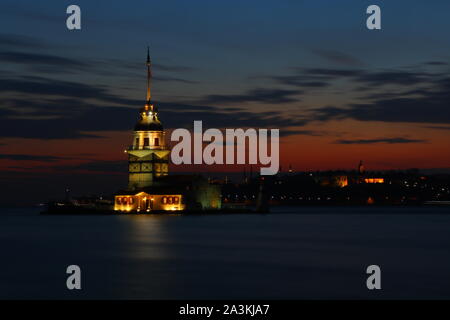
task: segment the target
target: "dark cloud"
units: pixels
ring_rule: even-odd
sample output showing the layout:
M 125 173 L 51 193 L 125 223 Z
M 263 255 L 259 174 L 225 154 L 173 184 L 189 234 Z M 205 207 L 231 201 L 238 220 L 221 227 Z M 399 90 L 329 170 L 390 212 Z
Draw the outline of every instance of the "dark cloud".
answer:
M 303 92 L 299 90 L 273 89 L 258 88 L 249 91 L 243 94 L 227 95 L 211 95 L 207 96 L 204 100 L 205 103 L 209 103 L 218 104 L 222 103 L 226 104 L 241 103 L 250 102 L 273 103 L 285 103 L 296 102 L 300 100 L 294 96 L 297 96 L 303 94 Z
M 297 89 L 258 88 L 239 94 L 223 95 L 219 94 L 207 96 L 197 104 L 155 101 L 160 108 L 161 119 L 166 128 L 191 127 L 194 120 L 203 120 L 206 127 L 256 127 L 279 128 L 302 126 L 313 120 L 352 119 L 367 121 L 444 123 L 450 123 L 449 99 L 450 79 L 443 77 L 435 77 L 425 72 L 394 71 L 370 72 L 355 68 L 293 68 L 297 74 L 271 77 L 276 82 L 287 85 L 310 87 L 323 87 L 331 85 L 334 80 L 343 79 L 358 82 L 362 85 L 378 87 L 383 83 L 395 84 L 408 87 L 408 91 L 384 93 L 380 90 L 365 98 L 366 103 L 351 104 L 346 107 L 325 107 L 313 110 L 308 114 L 301 116 L 295 114 L 285 115 L 277 108 L 272 112 L 251 112 L 239 107 L 230 107 L 226 105 L 250 102 L 269 104 L 295 103 L 299 101 L 305 91 Z M 101 131 L 131 131 L 137 118 L 137 108 L 144 102 L 115 94 L 113 87 L 68 81 L 62 81 L 36 76 L 23 76 L 19 78 L 0 79 L 0 93 L 8 94 L 0 97 L 0 136 L 5 137 L 15 137 L 45 139 L 68 139 L 101 137 Z M 59 64 L 74 69 L 78 61 L 67 58 L 56 58 L 49 55 L 27 54 L 16 56 L 10 51 L 2 51 L 0 58 L 19 63 L 33 63 L 55 67 Z M 316 135 L 317 131 L 301 130 L 288 130 L 285 135 L 301 134 L 308 135 Z M 162 77 L 158 80 L 193 83 L 181 78 L 173 77 Z M 171 68 L 164 66 L 167 71 L 189 71 L 187 67 L 175 66 Z M 424 83 L 423 87 L 416 86 Z
M 277 128 L 281 129 L 287 127 L 304 126 L 307 122 L 304 118 L 293 116 L 288 117 L 283 115 L 278 112 L 250 112 L 246 111 L 228 112 L 222 112 L 218 110 L 216 111 L 197 111 L 187 112 L 183 114 L 179 112 L 161 112 L 163 120 L 168 119 L 165 123 L 171 128 L 178 128 L 183 127 L 188 129 L 192 127 L 194 120 L 202 120 L 204 128 L 208 128 L 212 127 L 217 128 L 246 128 L 250 127 L 263 128 Z
M 176 65 L 171 65 L 165 64 L 155 63 L 151 65 L 155 68 L 155 69 L 163 71 L 179 73 L 187 72 L 191 72 L 197 69 L 188 66 Z
M 367 104 L 353 105 L 348 108 L 327 107 L 316 110 L 315 119 L 324 121 L 334 119 L 343 119 L 348 118 L 363 121 L 403 122 L 426 123 L 450 123 L 450 111 L 447 104 L 440 104 L 442 103 L 428 101 L 424 99 L 402 99 L 379 100 L 372 104 Z
M 319 136 L 323 136 L 325 133 L 320 131 L 312 130 L 280 130 L 280 135 L 283 137 L 295 135 L 316 136 L 315 137 Z
M 79 60 L 62 57 L 54 55 L 33 53 L 26 53 L 14 51 L 4 51 L 0 53 L 0 58 L 3 62 L 20 64 L 24 64 L 29 66 L 33 66 L 37 64 L 43 64 L 60 68 L 62 67 L 67 68 L 83 68 L 88 66 L 88 64 L 84 62 Z
M 275 76 L 271 77 L 271 79 L 281 84 L 303 87 L 308 88 L 316 88 L 325 87 L 330 85 L 330 83 L 321 79 L 317 79 L 306 77 L 302 75 L 292 75 L 290 76 Z
M 131 130 L 137 117 L 137 112 L 134 108 L 116 107 L 91 107 L 90 109 L 73 112 L 55 119 L 30 119 L 16 118 L 17 114 L 12 114 L 10 110 L 6 116 L 0 114 L 0 136 L 5 137 L 13 137 L 37 139 L 66 139 L 89 138 L 98 138 L 102 135 L 87 133 L 89 131 L 97 132 L 106 131 L 112 131 Z M 60 108 L 64 108 L 63 104 Z
M 348 54 L 337 51 L 329 50 L 315 50 L 312 52 L 323 58 L 333 63 L 342 65 L 357 66 L 363 65 L 363 62 L 357 58 Z
M 343 139 L 335 141 L 335 143 L 340 144 L 376 144 L 380 143 L 391 144 L 396 144 L 417 143 L 423 143 L 427 142 L 426 140 L 416 139 L 411 139 L 399 137 L 394 137 L 396 138 L 387 138 L 367 139 L 363 139 L 349 140 Z
M 130 107 L 119 107 L 107 106 L 96 103 L 90 103 L 78 97 L 55 98 L 44 98 L 39 96 L 36 98 L 8 98 L 0 99 L 0 136 L 5 137 L 35 138 L 38 139 L 62 139 L 93 138 L 100 137 L 100 135 L 88 133 L 85 131 L 93 131 L 98 132 L 112 130 L 124 130 L 132 128 L 133 124 L 136 119 L 137 109 Z M 91 93 L 89 88 L 86 93 L 89 98 Z M 107 100 L 114 100 L 113 97 L 106 96 Z
M 403 91 L 397 90 L 393 92 L 383 91 L 375 92 L 371 92 L 365 95 L 358 97 L 358 99 L 367 102 L 367 101 L 382 100 L 400 98 L 406 98 L 409 96 L 420 96 L 425 94 L 427 90 L 416 89 L 415 90 L 411 90 Z M 360 87 L 360 92 L 365 92 L 368 88 L 366 87 L 362 87 L 361 89 Z
M 68 57 L 51 54 L 35 53 L 8 50 L 0 52 L 0 62 L 21 65 L 38 74 L 44 73 L 51 74 L 65 74 L 82 72 L 96 70 L 96 73 L 104 76 L 111 75 L 117 76 L 122 75 L 135 76 L 138 70 L 144 71 L 143 63 L 129 63 L 116 59 L 110 59 L 95 61 L 91 61 L 87 59 L 76 59 Z M 26 48 L 38 45 L 38 41 L 31 42 L 26 36 L 24 41 L 19 37 L 9 37 L 0 35 L 0 47 L 4 41 L 6 47 L 12 46 L 16 47 L 21 45 Z M 190 67 L 177 65 L 154 64 L 155 68 L 165 72 L 178 73 L 189 72 L 196 69 Z M 158 81 L 171 82 L 178 82 L 186 84 L 195 84 L 199 82 L 197 81 L 171 76 L 160 75 L 153 78 Z M 117 71 L 125 68 L 128 72 Z
M 92 86 L 87 84 L 67 81 L 55 81 L 41 77 L 26 76 L 18 79 L 0 79 L 0 92 L 14 94 L 0 98 L 0 136 L 5 137 L 12 137 L 42 139 L 62 139 L 95 138 L 102 137 L 101 132 L 108 131 L 131 131 L 138 117 L 137 107 L 142 105 L 143 101 L 130 99 L 110 93 L 111 89 L 106 86 Z M 160 109 L 160 116 L 166 128 L 191 127 L 194 120 L 203 120 L 210 127 L 259 127 L 282 128 L 288 126 L 300 126 L 306 123 L 305 119 L 293 117 L 286 117 L 278 112 L 250 112 L 240 108 L 227 109 L 204 104 L 188 104 L 154 101 Z M 253 91 L 244 98 L 248 101 L 265 101 L 269 102 L 292 101 L 291 95 L 298 94 L 298 90 L 281 91 L 260 89 Z
M 447 62 L 437 61 L 430 61 L 425 63 L 426 65 L 437 66 L 444 66 L 449 64 Z
M 37 40 L 36 38 L 31 37 L 22 35 L 10 34 L 0 34 L 0 48 L 19 48 L 30 49 L 41 48 L 47 45 L 46 44 L 46 43 L 41 40 Z
M 47 156 L 35 155 L 15 154 L 0 154 L 0 159 L 4 159 L 20 161 L 31 161 L 50 162 L 54 162 L 63 159 L 63 158 L 55 156 Z
M 450 130 L 450 127 L 446 126 L 426 126 L 424 127 L 430 129 L 443 130 Z
M 102 97 L 106 94 L 106 90 L 101 88 L 90 86 L 86 84 L 63 81 L 58 81 L 37 77 L 26 77 L 28 78 L 16 79 L 0 79 L 0 92 L 12 92 L 24 94 L 46 95 L 52 95 L 72 97 L 78 97 L 82 96 L 88 98 Z M 112 97 L 108 95 L 107 97 Z
M 357 85 L 356 91 L 374 90 L 378 90 L 377 94 L 383 94 L 386 92 L 380 92 L 379 87 L 390 86 L 394 88 L 402 87 L 414 87 L 410 90 L 421 90 L 417 88 L 413 86 L 424 85 L 433 85 L 433 82 L 443 75 L 435 72 L 433 73 L 426 71 L 418 71 L 414 72 L 409 70 L 393 69 L 394 70 L 372 71 L 356 68 L 302 68 L 296 67 L 291 69 L 296 73 L 288 75 L 260 76 L 252 77 L 252 79 L 258 78 L 269 79 L 279 84 L 309 88 L 319 87 L 317 88 L 329 87 L 336 81 L 344 80 Z M 447 63 L 435 61 L 432 65 L 444 65 Z M 431 65 L 427 63 L 422 66 Z
M 386 85 L 400 85 L 407 86 L 414 85 L 425 82 L 429 80 L 430 74 L 423 72 L 396 71 L 385 71 L 383 72 L 372 72 L 374 73 L 366 72 L 360 75 L 354 80 L 358 82 L 366 84 L 366 85 L 376 87 Z
M 182 78 L 166 76 L 159 76 L 157 77 L 153 77 L 154 80 L 168 82 L 177 82 L 187 84 L 198 84 L 198 81 L 184 79 Z
M 356 77 L 365 74 L 365 71 L 358 69 L 345 69 L 325 68 L 295 68 L 298 72 L 306 74 L 310 76 L 318 76 L 324 79 L 334 80 L 338 78 L 347 78 Z
M 0 108 L 0 136 L 39 139 L 61 139 L 94 138 L 101 137 L 101 132 L 108 131 L 122 131 L 131 132 L 138 117 L 137 109 L 129 107 L 112 107 L 89 104 L 77 99 L 69 99 L 35 101 L 28 105 L 26 100 L 14 99 L 6 100 L 15 102 L 15 108 Z M 243 127 L 280 128 L 292 126 L 301 126 L 307 123 L 304 119 L 297 117 L 286 117 L 277 112 L 251 112 L 238 109 L 230 112 L 209 106 L 194 105 L 165 102 L 160 102 L 159 107 L 161 120 L 166 128 L 191 127 L 194 120 L 203 120 L 205 127 L 215 127 L 219 128 L 230 127 Z M 32 110 L 22 110 L 24 106 Z
M 296 73 L 287 75 L 261 76 L 254 76 L 249 78 L 254 79 L 269 79 L 279 84 L 307 88 L 321 88 L 331 86 L 334 81 L 344 79 L 348 80 L 364 74 L 364 71 L 357 69 L 347 69 L 325 68 L 301 68 L 295 67 L 290 69 Z
M 77 98 L 51 98 L 47 99 L 43 98 L 35 99 L 13 98 L 6 98 L 4 99 L 0 99 L 0 119 L 3 117 L 15 119 L 28 119 L 32 120 L 53 119 L 73 118 L 78 116 L 83 113 L 88 112 L 95 107 L 102 107 L 102 105 L 88 103 L 81 99 Z
M 156 101 L 155 103 L 159 108 L 161 110 L 164 112 L 168 110 L 169 111 L 184 112 L 189 111 L 187 112 L 196 111 L 241 111 L 244 109 L 240 108 L 220 108 L 220 110 L 216 107 L 202 105 L 188 104 L 174 102 L 170 102 Z
M 0 14 L 11 16 L 15 16 L 19 17 L 24 18 L 25 21 L 32 20 L 47 22 L 55 24 L 61 24 L 61 18 L 57 11 L 59 7 L 55 6 L 52 11 L 53 15 L 49 14 L 48 10 L 33 8 L 21 5 L 15 4 L 2 4 L 2 9 L 0 12 Z
M 422 123 L 439 123 L 446 124 L 450 123 L 450 78 L 434 79 L 432 89 L 426 89 L 413 93 L 418 96 L 405 97 L 403 92 L 397 95 L 391 94 L 388 99 L 383 99 L 382 93 L 377 100 L 364 104 L 353 104 L 346 108 L 328 107 L 319 108 L 314 111 L 314 119 L 319 120 L 342 119 L 348 118 L 363 121 L 405 122 Z
M 118 131 L 131 132 L 138 117 L 136 109 L 115 107 L 105 108 L 93 107 L 91 110 L 72 118 L 36 120 L 22 119 L 0 118 L 0 134 L 3 138 L 14 137 L 36 139 L 66 139 L 89 138 L 100 138 L 102 131 Z M 243 112 L 227 113 L 207 111 L 201 111 L 179 112 L 166 110 L 161 112 L 161 119 L 165 128 L 191 128 L 194 120 L 202 120 L 205 128 L 213 127 L 218 128 L 244 128 L 248 127 L 269 128 L 281 128 L 292 126 L 303 126 L 308 122 L 300 118 L 288 118 L 281 116 L 275 112 L 271 116 L 250 112 Z
M 446 124 L 450 123 L 450 77 L 443 73 L 439 73 L 400 71 L 388 71 L 384 72 L 365 72 L 353 78 L 366 87 L 371 87 L 376 91 L 370 94 L 359 98 L 366 102 L 350 104 L 346 107 L 340 107 L 326 106 L 313 111 L 312 119 L 324 121 L 334 119 L 352 119 L 364 121 L 400 122 Z M 393 85 L 389 91 L 383 88 L 386 84 Z
M 162 63 L 158 62 L 159 63 L 152 63 L 152 68 L 162 71 L 167 72 L 180 73 L 191 72 L 196 70 L 196 68 L 188 66 L 182 65 Z M 133 61 L 131 62 L 118 59 L 106 59 L 100 62 L 109 66 L 113 66 L 117 67 L 117 66 L 129 69 L 141 70 L 145 67 L 144 61 L 138 62 Z
M 102 172 L 117 173 L 124 174 L 127 170 L 127 161 L 125 160 L 114 161 L 100 160 L 95 160 L 97 161 L 92 161 L 74 165 L 54 166 L 53 169 L 63 171 L 67 171 L 71 172 L 81 170 L 85 171 L 98 172 Z
M 41 77 L 26 76 L 18 79 L 0 79 L 0 92 L 8 92 L 31 95 L 44 96 L 51 96 L 75 98 L 83 97 L 85 99 L 90 98 L 112 103 L 131 105 L 137 105 L 138 100 L 127 99 L 110 93 L 108 86 L 96 86 L 83 83 L 50 79 Z

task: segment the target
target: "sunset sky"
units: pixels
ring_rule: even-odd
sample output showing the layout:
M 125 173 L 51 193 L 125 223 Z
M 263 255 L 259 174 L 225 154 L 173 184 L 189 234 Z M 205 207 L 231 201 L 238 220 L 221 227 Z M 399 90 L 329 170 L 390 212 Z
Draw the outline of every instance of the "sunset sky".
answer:
M 202 120 L 204 128 L 279 128 L 281 135 L 280 159 L 283 169 L 291 165 L 297 171 L 353 168 L 363 159 L 368 170 L 402 169 L 413 168 L 447 170 L 450 166 L 450 42 L 448 38 L 450 2 L 445 0 L 421 1 L 306 0 L 302 1 L 71 1 L 3 1 L 0 5 L 0 181 L 3 197 L 0 204 L 16 203 L 19 194 L 28 187 L 36 190 L 33 201 L 62 194 L 67 185 L 79 192 L 112 192 L 126 182 L 126 154 L 122 151 L 131 144 L 132 130 L 145 99 L 146 74 L 145 68 L 146 48 L 149 44 L 154 68 L 153 99 L 159 110 L 163 126 L 169 130 L 182 127 L 191 128 L 194 120 Z M 71 4 L 80 5 L 82 14 L 82 31 L 69 31 L 66 27 L 66 7 Z M 382 12 L 382 30 L 371 31 L 366 28 L 366 8 L 372 4 L 380 5 Z M 243 167 L 206 168 L 193 166 L 180 168 L 172 165 L 170 171 L 242 171 Z

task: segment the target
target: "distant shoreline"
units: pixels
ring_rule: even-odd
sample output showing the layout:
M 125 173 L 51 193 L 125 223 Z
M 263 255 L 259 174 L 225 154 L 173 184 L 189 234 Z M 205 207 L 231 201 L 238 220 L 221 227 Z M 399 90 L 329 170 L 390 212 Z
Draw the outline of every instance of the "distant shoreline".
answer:
M 129 212 L 122 212 L 111 210 L 104 210 L 89 208 L 72 207 L 68 208 L 49 209 L 39 212 L 43 215 L 117 215 L 119 216 L 128 215 L 211 215 L 246 214 L 270 214 L 291 213 L 302 214 L 302 211 L 290 212 L 279 212 L 270 210 L 266 211 L 259 211 L 249 208 L 225 208 L 217 210 L 197 210 L 173 211 L 162 211 L 140 212 L 131 211 Z M 341 209 L 346 208 L 352 209 L 359 208 L 363 209 L 390 208 L 431 208 L 429 207 L 441 208 L 450 207 L 450 201 L 431 201 L 421 204 L 392 204 L 386 205 L 382 204 L 376 205 L 343 204 L 339 205 L 296 205 L 274 206 L 271 208 L 276 209 L 285 208 L 283 209 L 294 208 L 298 209 L 305 208 L 337 208 Z M 402 215 L 415 214 L 426 215 L 426 212 L 401 212 L 397 211 L 389 212 L 381 212 L 377 211 L 372 213 L 370 210 L 365 212 L 356 212 L 350 209 L 348 212 L 342 211 L 336 212 L 336 214 L 385 214 Z M 330 212 L 319 212 L 316 214 L 330 214 Z M 438 214 L 450 214 L 446 211 Z M 311 214 L 309 211 L 304 214 Z

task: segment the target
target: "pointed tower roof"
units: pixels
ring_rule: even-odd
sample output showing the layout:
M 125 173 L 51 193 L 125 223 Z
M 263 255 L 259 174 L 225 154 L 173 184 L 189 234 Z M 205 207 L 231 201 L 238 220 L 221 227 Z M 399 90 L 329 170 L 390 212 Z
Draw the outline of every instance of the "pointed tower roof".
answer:
M 140 111 L 140 118 L 134 129 L 136 131 L 163 131 L 163 127 L 158 117 L 158 111 L 156 107 L 152 104 L 151 99 L 151 81 L 152 77 L 151 68 L 151 61 L 150 57 L 149 48 L 147 48 L 147 58 L 146 62 L 147 70 L 147 87 L 146 102 L 144 106 Z
M 151 96 L 151 80 L 152 76 L 151 71 L 151 62 L 150 58 L 149 47 L 147 47 L 147 58 L 146 62 L 147 70 L 147 92 L 146 101 L 149 105 L 150 104 Z

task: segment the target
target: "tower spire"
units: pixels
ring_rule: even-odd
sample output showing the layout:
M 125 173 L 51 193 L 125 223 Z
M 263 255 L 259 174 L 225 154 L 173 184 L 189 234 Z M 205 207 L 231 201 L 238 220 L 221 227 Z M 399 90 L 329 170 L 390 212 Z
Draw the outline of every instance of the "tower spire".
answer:
M 149 51 L 149 46 L 147 49 L 147 59 L 146 63 L 147 67 L 147 92 L 146 99 L 147 103 L 150 103 L 151 95 L 151 76 L 152 78 L 151 69 L 151 63 Z

